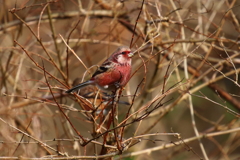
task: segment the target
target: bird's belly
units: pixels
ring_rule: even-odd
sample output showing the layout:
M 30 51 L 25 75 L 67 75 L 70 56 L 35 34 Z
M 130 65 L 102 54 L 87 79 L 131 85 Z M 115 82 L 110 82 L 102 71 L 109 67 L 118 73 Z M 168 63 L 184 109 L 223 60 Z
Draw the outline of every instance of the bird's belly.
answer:
M 99 88 L 105 90 L 114 90 L 119 86 L 124 86 L 127 82 L 130 76 L 129 66 L 121 66 L 116 70 L 108 72 L 104 74 L 102 74 L 97 77 L 96 78 L 97 83 L 96 83 Z M 105 77 L 102 77 L 103 76 Z

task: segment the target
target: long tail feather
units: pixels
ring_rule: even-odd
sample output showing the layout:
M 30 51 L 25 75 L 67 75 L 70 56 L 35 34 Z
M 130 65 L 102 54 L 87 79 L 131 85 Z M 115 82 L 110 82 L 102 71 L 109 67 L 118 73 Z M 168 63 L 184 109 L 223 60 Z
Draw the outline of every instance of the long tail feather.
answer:
M 79 84 L 76 86 L 75 86 L 72 88 L 66 91 L 66 93 L 70 93 L 74 91 L 75 90 L 77 90 L 88 85 L 90 85 L 94 84 L 94 82 L 90 80 Z

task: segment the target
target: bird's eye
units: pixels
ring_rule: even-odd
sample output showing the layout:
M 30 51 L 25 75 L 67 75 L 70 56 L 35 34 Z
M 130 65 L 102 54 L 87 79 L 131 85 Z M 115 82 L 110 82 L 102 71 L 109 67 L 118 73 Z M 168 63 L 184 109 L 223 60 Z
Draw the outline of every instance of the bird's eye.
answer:
M 120 54 L 124 55 L 128 52 L 123 52 Z

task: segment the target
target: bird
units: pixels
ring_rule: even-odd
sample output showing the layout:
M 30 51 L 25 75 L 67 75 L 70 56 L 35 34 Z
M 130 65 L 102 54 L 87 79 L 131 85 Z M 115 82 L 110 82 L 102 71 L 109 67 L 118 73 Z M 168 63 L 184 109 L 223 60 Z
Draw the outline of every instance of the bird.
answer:
M 70 93 L 74 91 L 82 88 L 89 85 L 93 85 L 97 86 L 100 90 L 105 91 L 115 91 L 119 88 L 125 86 L 129 80 L 131 75 L 131 63 L 133 55 L 134 55 L 130 48 L 126 46 L 121 46 L 108 58 L 101 64 L 89 80 L 86 81 L 77 85 L 70 89 L 66 91 L 66 93 Z

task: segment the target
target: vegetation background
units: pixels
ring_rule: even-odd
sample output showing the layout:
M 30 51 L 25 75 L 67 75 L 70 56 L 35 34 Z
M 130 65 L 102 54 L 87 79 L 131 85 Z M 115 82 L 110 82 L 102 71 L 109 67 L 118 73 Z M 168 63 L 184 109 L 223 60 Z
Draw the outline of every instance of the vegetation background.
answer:
M 0 105 L 0 159 L 129 159 L 169 159 L 173 160 L 188 159 L 209 159 L 240 160 L 240 125 L 239 120 L 240 103 L 239 99 L 240 93 L 239 77 L 240 65 L 240 0 L 144 0 L 67 0 L 46 1 L 40 0 L 18 0 L 14 1 L 0 0 L 0 86 L 1 90 Z M 72 84 L 89 78 L 96 68 L 96 64 L 101 64 L 117 47 L 124 45 L 130 46 L 135 53 L 133 60 L 132 78 L 120 94 L 120 101 L 116 96 L 115 103 L 110 109 L 107 115 L 95 114 L 95 108 L 109 106 L 102 103 L 102 99 L 84 96 L 88 89 L 84 93 L 68 95 L 64 93 Z

